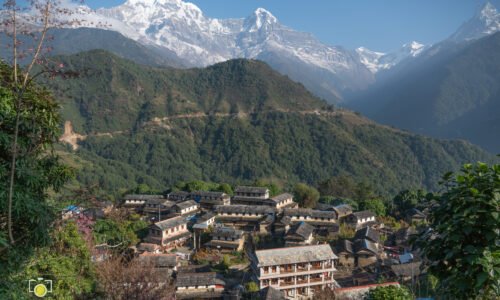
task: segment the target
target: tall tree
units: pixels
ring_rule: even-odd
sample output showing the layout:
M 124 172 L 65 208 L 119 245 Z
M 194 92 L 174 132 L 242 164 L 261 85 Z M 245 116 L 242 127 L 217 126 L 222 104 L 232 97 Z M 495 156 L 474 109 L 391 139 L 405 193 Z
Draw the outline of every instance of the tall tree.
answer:
M 429 271 L 439 279 L 438 292 L 448 299 L 496 299 L 500 293 L 500 232 L 499 228 L 500 220 L 500 165 L 489 166 L 483 163 L 464 165 L 460 174 L 454 175 L 450 172 L 444 176 L 442 183 L 446 190 L 443 194 L 433 196 L 429 218 L 431 228 L 420 236 L 418 242 L 424 255 L 430 262 Z
M 10 160 L 8 181 L 7 210 L 7 231 L 10 244 L 15 244 L 13 213 L 15 194 L 16 169 L 20 166 L 17 162 L 23 154 L 23 142 L 19 138 L 22 125 L 28 121 L 23 114 L 29 106 L 26 99 L 30 97 L 29 92 L 33 79 L 44 73 L 49 72 L 54 75 L 60 72 L 53 64 L 43 58 L 46 51 L 45 44 L 49 28 L 72 25 L 77 20 L 68 17 L 73 14 L 72 10 L 62 6 L 59 0 L 38 0 L 22 1 L 8 0 L 4 2 L 4 11 L 9 13 L 9 17 L 3 21 L 2 31 L 11 39 L 12 54 L 11 71 L 7 82 L 4 78 L 3 87 L 9 89 L 9 97 L 13 99 L 11 108 L 14 113 L 12 139 L 9 144 Z M 23 45 L 21 35 L 33 40 L 33 45 Z M 32 73 L 36 65 L 41 65 L 45 68 L 35 74 Z M 20 59 L 25 62 L 24 68 L 19 65 Z M 36 137 L 36 132 L 32 132 L 32 136 Z
M 311 208 L 315 207 L 319 199 L 320 194 L 319 193 L 315 188 L 302 183 L 299 183 L 295 185 L 294 190 L 294 194 L 295 198 L 300 205 L 301 206 L 307 208 Z

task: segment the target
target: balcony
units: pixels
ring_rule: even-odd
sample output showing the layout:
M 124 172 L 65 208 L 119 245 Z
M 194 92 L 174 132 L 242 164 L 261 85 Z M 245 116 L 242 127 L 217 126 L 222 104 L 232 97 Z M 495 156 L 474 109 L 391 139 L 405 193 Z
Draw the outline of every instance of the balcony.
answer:
M 294 268 L 288 268 L 284 269 L 280 269 L 280 274 L 293 273 L 295 272 Z
M 284 286 L 290 286 L 295 285 L 295 282 L 293 281 L 282 281 L 279 286 L 281 287 Z
M 319 277 L 315 277 L 317 278 L 310 278 L 310 281 L 311 283 L 316 282 L 322 282 L 323 280 L 323 278 Z

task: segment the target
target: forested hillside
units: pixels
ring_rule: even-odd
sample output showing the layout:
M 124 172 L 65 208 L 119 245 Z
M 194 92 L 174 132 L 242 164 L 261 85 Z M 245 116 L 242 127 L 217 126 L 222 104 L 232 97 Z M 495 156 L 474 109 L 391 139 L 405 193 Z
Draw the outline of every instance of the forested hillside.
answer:
M 419 133 L 438 137 L 466 139 L 495 153 L 500 153 L 500 84 L 500 32 L 479 40 L 465 44 L 442 43 L 429 50 L 428 54 L 422 56 L 411 64 L 403 65 L 394 76 L 369 89 L 357 99 L 354 107 L 379 122 Z
M 274 178 L 290 183 L 301 181 L 314 184 L 333 176 L 346 175 L 372 183 L 381 194 L 393 193 L 405 188 L 416 187 L 434 188 L 444 172 L 457 170 L 462 163 L 479 160 L 493 160 L 492 156 L 477 147 L 462 141 L 441 141 L 411 134 L 377 124 L 350 111 L 335 109 L 313 96 L 302 86 L 275 72 L 265 64 L 257 61 L 234 60 L 204 69 L 177 70 L 143 67 L 102 51 L 93 51 L 72 56 L 59 58 L 68 69 L 82 70 L 81 78 L 74 79 L 47 81 L 56 95 L 63 103 L 63 117 L 75 124 L 75 131 L 85 137 L 75 155 L 65 154 L 66 159 L 83 172 L 79 172 L 78 180 L 85 184 L 99 183 L 106 190 L 115 192 L 133 187 L 139 181 L 156 188 L 162 188 L 183 180 L 201 179 L 222 182 L 247 182 L 262 178 Z

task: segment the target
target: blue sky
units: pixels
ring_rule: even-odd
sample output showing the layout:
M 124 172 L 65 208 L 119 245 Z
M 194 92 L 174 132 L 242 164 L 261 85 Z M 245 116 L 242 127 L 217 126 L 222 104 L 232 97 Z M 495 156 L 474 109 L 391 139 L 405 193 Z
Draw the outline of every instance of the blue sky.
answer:
M 323 42 L 332 45 L 339 45 L 352 49 L 360 46 L 364 46 L 376 51 L 390 51 L 399 48 L 402 44 L 414 40 L 427 44 L 435 43 L 449 36 L 464 22 L 473 16 L 480 6 L 484 4 L 486 0 L 190 0 L 195 4 L 200 7 L 206 16 L 220 18 L 240 18 L 248 16 L 258 7 L 262 7 L 273 13 L 281 23 L 298 30 L 312 33 Z M 126 2 L 122 0 L 87 0 L 86 3 L 93 8 L 114 6 Z M 500 9 L 500 0 L 490 0 L 491 3 Z

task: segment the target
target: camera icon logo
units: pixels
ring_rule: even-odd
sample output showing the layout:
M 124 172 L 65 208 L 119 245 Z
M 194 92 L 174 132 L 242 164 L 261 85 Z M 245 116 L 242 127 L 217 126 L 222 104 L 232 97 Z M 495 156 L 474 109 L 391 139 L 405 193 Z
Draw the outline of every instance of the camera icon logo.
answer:
M 45 297 L 48 293 L 52 293 L 52 280 L 48 280 L 38 277 L 40 278 L 34 279 L 30 279 L 29 282 L 29 293 L 33 293 L 36 297 L 41 298 Z

